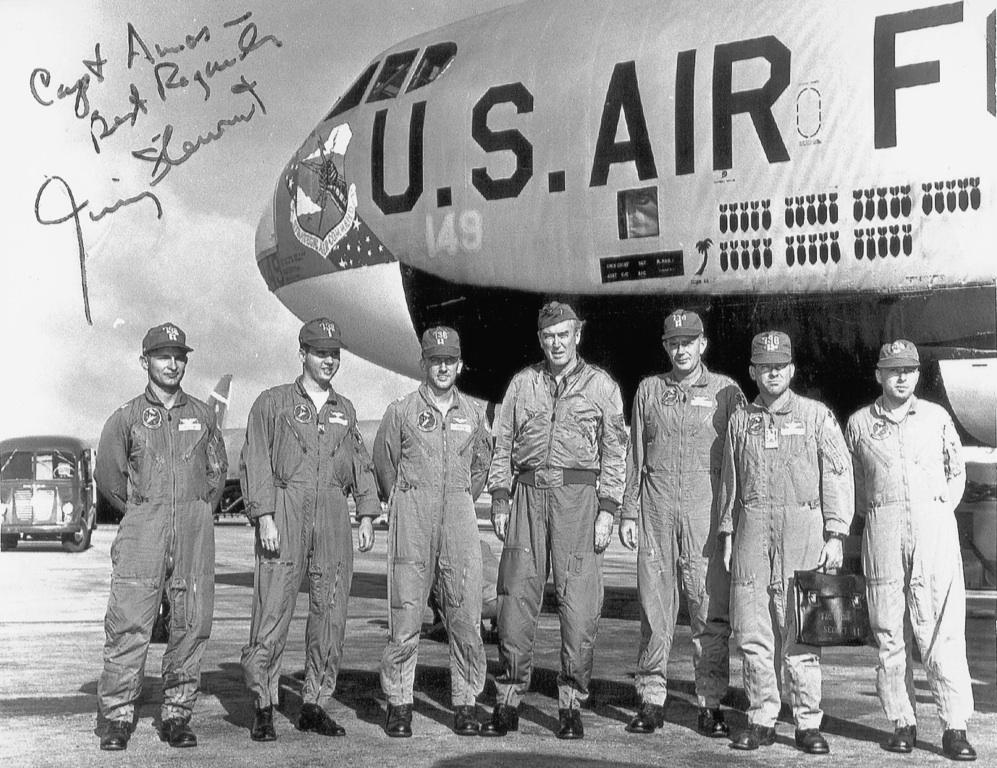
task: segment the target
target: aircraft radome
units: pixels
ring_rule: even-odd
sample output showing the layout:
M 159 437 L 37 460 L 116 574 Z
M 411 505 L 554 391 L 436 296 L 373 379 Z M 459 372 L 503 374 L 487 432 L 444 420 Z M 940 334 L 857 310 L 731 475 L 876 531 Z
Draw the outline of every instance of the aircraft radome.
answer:
M 760 3 L 554 0 L 512 6 L 405 40 L 358 68 L 361 75 L 321 120 L 283 171 L 257 233 L 257 263 L 272 292 L 300 318 L 331 312 L 342 325 L 350 351 L 392 370 L 418 376 L 418 333 L 436 321 L 454 325 L 464 336 L 464 388 L 493 402 L 499 399 L 513 371 L 538 358 L 534 312 L 549 297 L 571 301 L 588 321 L 580 351 L 615 375 L 629 399 L 641 377 L 661 368 L 660 325 L 663 314 L 679 306 L 704 313 L 711 341 L 709 364 L 745 380 L 750 336 L 770 326 L 787 330 L 796 342 L 799 389 L 816 391 L 844 415 L 877 391 L 871 372 L 880 343 L 899 337 L 914 339 L 925 357 L 924 390 L 954 407 L 961 425 L 983 443 L 995 445 L 997 267 L 995 1 L 934 4 L 907 0 L 791 0 Z

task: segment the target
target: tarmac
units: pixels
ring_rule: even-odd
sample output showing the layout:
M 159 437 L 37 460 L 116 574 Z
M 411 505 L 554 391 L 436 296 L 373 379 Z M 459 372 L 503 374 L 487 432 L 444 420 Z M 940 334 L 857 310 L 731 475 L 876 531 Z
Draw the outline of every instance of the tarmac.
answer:
M 0 766 L 282 766 L 392 766 L 556 768 L 602 766 L 785 766 L 814 765 L 911 766 L 950 764 L 940 751 L 941 729 L 922 669 L 914 677 L 920 709 L 917 749 L 909 756 L 889 754 L 879 747 L 890 729 L 876 697 L 874 679 L 875 651 L 869 647 L 824 649 L 824 729 L 831 746 L 831 756 L 806 756 L 794 747 L 792 723 L 784 707 L 776 745 L 753 752 L 735 752 L 725 739 L 713 740 L 697 735 L 689 626 L 679 625 L 669 668 L 669 697 L 664 728 L 651 735 L 631 735 L 623 730 L 637 704 L 632 683 L 640 629 L 635 583 L 635 556 L 614 539 L 604 562 L 606 591 L 590 705 L 583 713 L 585 739 L 566 743 L 553 736 L 557 723 L 558 624 L 550 591 L 538 628 L 534 681 L 522 709 L 520 731 L 498 740 L 456 736 L 452 733 L 446 644 L 426 637 L 420 643 L 412 739 L 389 739 L 383 732 L 385 701 L 379 687 L 378 666 L 386 640 L 385 532 L 379 530 L 373 551 L 356 556 L 345 651 L 332 716 L 348 730 L 344 738 L 327 738 L 294 729 L 301 700 L 307 594 L 300 591 L 284 660 L 281 707 L 275 718 L 279 740 L 257 745 L 247 736 L 254 707 L 242 680 L 238 657 L 248 635 L 253 563 L 253 529 L 232 520 L 217 525 L 216 596 L 214 626 L 202 668 L 202 688 L 192 723 L 200 744 L 194 749 L 174 750 L 158 739 L 162 644 L 150 647 L 135 733 L 126 752 L 100 753 L 96 734 L 96 687 L 102 664 L 103 625 L 110 575 L 110 549 L 117 527 L 103 525 L 94 533 L 92 549 L 80 554 L 64 553 L 56 543 L 26 541 L 0 556 L 0 712 L 5 731 L 0 743 Z M 997 766 L 997 649 L 993 605 L 975 606 L 966 625 L 976 707 L 969 734 L 982 766 Z M 730 692 L 723 703 L 734 732 L 745 725 L 740 663 L 732 647 Z M 485 720 L 495 700 L 491 679 L 481 698 L 480 717 Z M 497 645 L 486 643 L 490 677 L 498 671 Z M 497 555 L 501 545 L 484 525 L 480 534 Z

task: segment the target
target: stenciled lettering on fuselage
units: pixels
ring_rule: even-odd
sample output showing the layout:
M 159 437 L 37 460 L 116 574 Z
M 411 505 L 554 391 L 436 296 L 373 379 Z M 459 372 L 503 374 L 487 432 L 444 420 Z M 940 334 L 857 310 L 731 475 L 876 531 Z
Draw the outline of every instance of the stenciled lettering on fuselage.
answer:
M 980 247 L 994 237 L 992 143 L 997 138 L 993 7 L 968 1 L 901 9 L 854 3 L 774 4 L 762 12 L 737 10 L 723 23 L 720 7 L 678 12 L 635 1 L 627 17 L 654 31 L 629 41 L 617 34 L 593 49 L 585 42 L 600 32 L 564 19 L 564 49 L 553 54 L 527 41 L 518 53 L 530 78 L 487 84 L 493 53 L 477 53 L 475 27 L 443 30 L 458 42 L 453 67 L 435 83 L 395 98 L 358 106 L 321 126 L 286 172 L 294 239 L 341 269 L 392 260 L 392 251 L 405 263 L 447 279 L 520 289 L 542 284 L 563 292 L 654 292 L 657 280 L 668 280 L 669 290 L 734 293 L 770 288 L 772 279 L 786 280 L 792 290 L 924 290 L 944 284 L 994 284 Z M 365 140 L 356 157 L 357 184 L 346 184 L 344 171 L 351 125 Z M 510 14 L 494 21 L 494 35 L 545 25 Z M 566 14 L 568 5 L 516 8 L 521 15 Z M 718 29 L 753 33 L 744 39 L 716 43 Z M 440 41 L 428 35 L 410 44 L 417 48 Z M 360 227 L 360 244 L 347 240 Z M 380 239 L 359 218 L 359 208 Z M 709 13 L 713 25 L 696 22 Z

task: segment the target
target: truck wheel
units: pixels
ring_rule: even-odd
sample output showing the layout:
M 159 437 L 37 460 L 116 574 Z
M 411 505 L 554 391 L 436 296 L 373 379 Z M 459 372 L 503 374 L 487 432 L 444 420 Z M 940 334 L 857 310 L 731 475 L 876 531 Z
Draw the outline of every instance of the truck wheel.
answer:
M 62 546 L 67 552 L 74 553 L 82 552 L 89 548 L 91 543 L 91 530 L 90 526 L 84 523 L 82 528 L 77 532 L 69 534 L 64 534 L 62 538 Z
M 19 540 L 19 536 L 15 535 L 5 535 L 0 538 L 0 550 L 6 551 L 15 549 L 17 547 Z

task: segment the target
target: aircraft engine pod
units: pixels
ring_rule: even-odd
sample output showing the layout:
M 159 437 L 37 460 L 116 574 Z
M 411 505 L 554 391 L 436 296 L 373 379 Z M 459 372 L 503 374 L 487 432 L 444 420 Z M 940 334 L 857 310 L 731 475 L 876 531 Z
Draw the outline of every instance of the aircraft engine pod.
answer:
M 375 58 L 302 146 L 280 176 L 256 260 L 269 286 L 299 317 L 331 304 L 357 314 L 343 332 L 353 352 L 401 373 L 417 374 L 418 332 L 436 321 L 459 327 L 469 342 L 464 387 L 481 396 L 497 400 L 513 370 L 536 355 L 532 311 L 550 296 L 574 301 L 590 321 L 582 352 L 614 373 L 629 396 L 640 377 L 660 367 L 659 315 L 679 305 L 695 308 L 723 335 L 710 345 L 713 366 L 744 378 L 746 340 L 761 326 L 783 327 L 798 340 L 803 373 L 842 411 L 875 393 L 868 371 L 881 341 L 901 335 L 965 357 L 996 357 L 995 162 L 997 95 L 993 42 L 997 37 L 997 16 L 992 3 L 841 0 L 775 1 L 761 7 L 717 2 L 662 5 L 651 0 L 607 4 L 593 0 L 556 0 L 514 6 L 405 40 Z

